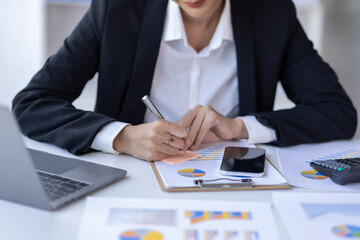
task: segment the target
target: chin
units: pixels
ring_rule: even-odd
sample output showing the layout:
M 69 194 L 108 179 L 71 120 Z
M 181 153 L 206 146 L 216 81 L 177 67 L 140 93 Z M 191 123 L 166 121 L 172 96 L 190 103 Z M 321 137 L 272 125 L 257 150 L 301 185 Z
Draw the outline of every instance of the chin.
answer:
M 183 8 L 183 11 L 189 16 L 193 18 L 201 18 L 207 16 L 209 11 L 208 11 L 205 9 L 195 9 Z

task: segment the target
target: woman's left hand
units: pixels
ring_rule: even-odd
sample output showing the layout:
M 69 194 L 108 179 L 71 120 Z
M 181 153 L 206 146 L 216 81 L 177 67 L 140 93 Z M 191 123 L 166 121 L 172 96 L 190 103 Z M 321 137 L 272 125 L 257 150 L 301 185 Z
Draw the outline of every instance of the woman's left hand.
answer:
M 187 113 L 177 122 L 182 126 L 190 129 L 189 131 L 188 138 L 192 144 L 187 148 L 194 150 L 203 142 L 211 142 L 223 140 L 240 139 L 244 139 L 248 138 L 248 132 L 246 128 L 242 119 L 238 118 L 234 119 L 228 118 L 220 114 L 214 110 L 211 106 L 207 105 L 203 106 L 198 104 L 194 109 L 188 110 Z

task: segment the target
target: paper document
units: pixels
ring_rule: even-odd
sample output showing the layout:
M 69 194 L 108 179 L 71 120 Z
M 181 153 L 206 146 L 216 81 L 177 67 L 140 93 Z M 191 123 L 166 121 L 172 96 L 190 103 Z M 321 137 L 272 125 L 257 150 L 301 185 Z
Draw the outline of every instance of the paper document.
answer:
M 355 239 L 360 239 L 360 194 L 346 193 L 274 193 L 273 196 L 274 202 L 294 239 L 303 240 L 315 240 L 324 239 L 328 240 Z
M 256 147 L 253 145 L 246 145 L 237 141 L 226 142 L 207 144 L 203 144 L 196 152 L 202 155 L 202 156 L 196 159 L 172 165 L 160 161 L 154 162 L 164 183 L 166 188 L 193 187 L 198 187 L 193 181 L 197 179 L 207 180 L 211 180 L 219 178 L 242 179 L 238 177 L 225 176 L 220 174 L 220 167 L 224 151 L 226 146 L 251 147 Z M 287 184 L 287 182 L 273 166 L 266 161 L 265 166 L 265 173 L 263 177 L 257 178 L 252 178 L 254 185 L 274 185 Z M 231 181 L 220 181 L 216 183 L 235 183 Z
M 344 185 L 338 185 L 332 182 L 331 179 L 321 173 L 316 171 L 310 166 L 310 162 L 316 160 L 320 160 L 341 158 L 360 157 L 360 141 L 334 141 L 332 142 L 317 144 L 307 144 L 291 147 L 277 148 L 278 156 L 281 163 L 282 171 L 283 175 L 288 181 L 292 185 L 300 187 L 317 189 L 341 191 L 360 191 L 360 183 Z
M 242 240 L 246 239 L 251 240 L 275 240 L 279 239 L 277 228 L 273 217 L 270 203 L 261 203 L 213 201 L 174 200 L 166 199 L 134 199 L 112 198 L 91 198 L 90 196 L 87 200 L 84 214 L 77 240 L 181 240 Z

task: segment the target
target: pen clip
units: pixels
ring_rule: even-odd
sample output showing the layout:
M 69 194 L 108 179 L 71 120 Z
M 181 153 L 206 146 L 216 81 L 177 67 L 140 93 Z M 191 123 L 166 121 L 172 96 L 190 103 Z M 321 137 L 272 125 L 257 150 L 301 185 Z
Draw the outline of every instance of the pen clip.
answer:
M 221 178 L 217 178 L 219 179 L 207 180 L 198 179 L 200 180 L 194 180 L 194 183 L 199 187 L 203 189 L 228 189 L 247 188 L 251 188 L 253 187 L 253 183 L 252 179 L 238 179 Z M 215 182 L 220 181 L 222 180 L 232 181 L 236 183 L 212 183 Z

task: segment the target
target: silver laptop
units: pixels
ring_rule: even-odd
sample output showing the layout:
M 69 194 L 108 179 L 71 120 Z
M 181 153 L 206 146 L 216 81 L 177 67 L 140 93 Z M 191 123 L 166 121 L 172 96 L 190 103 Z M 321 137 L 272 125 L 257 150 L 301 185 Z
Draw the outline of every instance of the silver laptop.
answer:
M 22 141 L 16 121 L 8 109 L 4 106 L 0 106 L 0 198 L 6 200 L 15 202 L 47 210 L 55 210 L 69 203 L 124 177 L 128 173 L 124 170 L 100 165 L 80 160 L 53 155 L 48 153 L 29 149 L 26 149 Z

